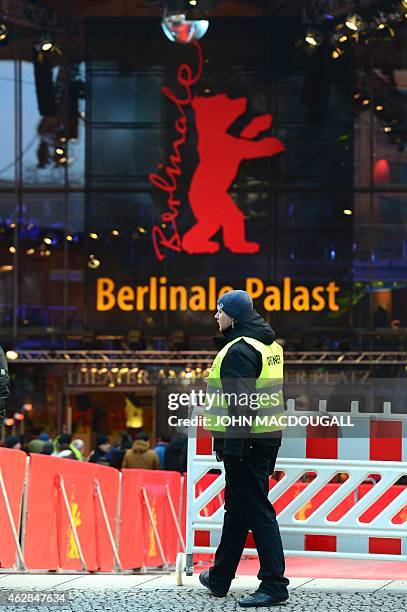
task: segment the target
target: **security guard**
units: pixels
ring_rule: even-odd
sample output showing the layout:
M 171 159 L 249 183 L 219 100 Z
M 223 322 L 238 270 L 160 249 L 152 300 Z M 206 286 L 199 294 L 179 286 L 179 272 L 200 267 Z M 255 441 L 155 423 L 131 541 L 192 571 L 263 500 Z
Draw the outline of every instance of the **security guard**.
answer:
M 2 428 L 6 411 L 6 403 L 9 396 L 9 378 L 7 361 L 6 357 L 2 348 L 0 346 L 0 436 L 1 438 Z
M 268 499 L 269 485 L 269 475 L 273 473 L 278 451 L 281 444 L 283 424 L 279 419 L 284 409 L 282 396 L 283 350 L 275 341 L 275 333 L 264 319 L 254 310 L 251 296 L 245 291 L 238 290 L 225 293 L 218 301 L 216 317 L 223 338 L 218 338 L 220 351 L 214 361 L 207 380 L 207 399 L 205 423 L 214 436 L 214 448 L 218 461 L 224 461 L 226 483 L 225 490 L 225 513 L 221 540 L 215 555 L 214 565 L 200 574 L 200 582 L 218 597 L 224 597 L 227 593 L 241 557 L 249 530 L 253 535 L 260 561 L 258 577 L 261 582 L 256 592 L 241 599 L 238 604 L 243 607 L 272 606 L 288 601 L 288 579 L 284 576 L 285 563 L 281 539 L 275 511 Z

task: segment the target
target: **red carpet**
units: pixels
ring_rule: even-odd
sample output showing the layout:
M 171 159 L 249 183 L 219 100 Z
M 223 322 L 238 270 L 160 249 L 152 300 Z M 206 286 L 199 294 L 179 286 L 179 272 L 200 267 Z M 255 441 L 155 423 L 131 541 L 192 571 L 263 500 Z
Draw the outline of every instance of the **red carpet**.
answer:
M 394 561 L 376 561 L 345 559 L 313 558 L 296 557 L 286 557 L 286 576 L 294 578 L 299 577 L 324 578 L 355 579 L 406 580 L 407 574 L 407 563 Z M 254 576 L 257 574 L 259 565 L 257 559 L 248 559 L 240 562 L 237 574 Z M 201 563 L 195 569 L 198 573 L 210 565 Z

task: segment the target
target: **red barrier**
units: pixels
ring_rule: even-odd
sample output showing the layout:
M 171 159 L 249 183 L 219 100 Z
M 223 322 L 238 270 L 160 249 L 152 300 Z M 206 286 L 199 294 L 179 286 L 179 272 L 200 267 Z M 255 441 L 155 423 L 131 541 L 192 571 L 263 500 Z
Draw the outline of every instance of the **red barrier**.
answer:
M 300 508 L 294 517 L 300 520 L 305 520 L 314 512 L 340 487 L 342 483 L 328 483 Z M 341 518 L 353 507 L 357 500 L 364 496 L 373 485 L 363 484 L 340 501 L 334 509 L 326 516 L 333 524 Z M 404 490 L 404 486 L 394 485 L 380 497 L 378 501 L 360 516 L 361 522 L 369 522 Z M 336 551 L 336 536 L 311 534 L 313 535 L 305 535 L 305 550 Z M 401 554 L 401 544 L 399 539 L 389 538 L 369 538 L 369 552 L 376 553 Z M 311 483 L 296 482 L 281 494 L 273 503 L 277 515 Z M 195 489 L 195 495 L 201 494 L 218 476 L 207 474 L 197 482 Z M 209 531 L 196 531 L 193 543 L 197 546 L 209 546 Z M 201 512 L 201 516 L 209 516 L 220 506 L 220 500 L 215 496 L 205 507 Z M 407 505 L 395 515 L 393 522 L 400 524 L 407 521 Z M 250 533 L 245 547 L 255 547 Z M 270 490 L 274 487 L 277 481 L 270 477 Z M 186 511 L 184 505 L 183 519 Z M 220 495 L 224 496 L 223 490 Z M 197 559 L 202 556 L 198 554 Z
M 6 493 L 17 535 L 19 533 L 22 501 L 27 458 L 25 453 L 19 450 L 0 448 L 0 466 Z M 0 488 L 0 568 L 11 568 L 16 567 L 16 557 L 17 551 L 9 516 L 7 510 L 7 506 L 3 491 Z
M 181 490 L 181 477 L 178 472 L 156 471 L 137 469 L 123 469 L 122 474 L 122 490 L 120 520 L 120 530 L 119 553 L 123 569 L 132 569 L 144 566 L 156 567 L 163 565 L 166 561 L 171 564 L 175 563 L 177 553 L 180 549 L 179 544 L 179 539 L 167 492 L 169 489 L 177 520 L 178 518 L 178 507 Z M 162 545 L 165 559 L 161 558 L 160 541 Z M 150 519 L 149 508 L 152 514 Z
M 33 454 L 31 458 L 27 491 L 27 508 L 24 547 L 26 564 L 29 569 L 51 569 L 82 570 L 81 551 L 88 571 L 112 571 L 114 567 L 113 551 L 102 512 L 100 500 L 96 495 L 95 478 L 99 482 L 111 530 L 115 535 L 116 523 L 116 515 L 119 490 L 119 472 L 112 468 L 55 457 Z M 79 546 L 75 539 L 75 533 L 70 522 L 61 481 L 63 483 L 69 508 L 79 541 Z

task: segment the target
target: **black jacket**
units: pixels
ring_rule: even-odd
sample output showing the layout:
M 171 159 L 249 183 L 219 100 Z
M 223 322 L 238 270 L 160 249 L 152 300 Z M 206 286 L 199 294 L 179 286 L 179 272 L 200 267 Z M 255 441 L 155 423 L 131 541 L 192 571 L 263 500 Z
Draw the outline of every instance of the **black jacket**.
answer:
M 9 378 L 7 361 L 6 357 L 2 348 L 0 346 L 0 433 L 2 427 L 6 409 L 6 402 L 9 396 Z
M 245 393 L 255 393 L 255 381 L 260 375 L 262 368 L 262 357 L 260 352 L 243 340 L 239 340 L 230 347 L 222 362 L 220 373 L 223 392 L 240 394 Z M 238 337 L 245 336 L 255 339 L 267 345 L 272 344 L 277 336 L 269 324 L 254 310 L 252 312 L 234 323 L 234 327 L 230 326 L 223 332 L 223 338 L 219 337 L 214 339 L 216 345 L 219 350 L 228 343 Z M 228 427 L 225 436 L 215 438 L 214 448 L 220 454 L 224 453 L 241 457 L 249 455 L 250 451 L 249 426 L 246 431 L 247 437 L 239 426 L 239 436 L 235 438 L 233 428 Z M 270 445 L 281 445 L 282 431 L 278 430 L 255 442 Z M 245 406 L 233 405 L 229 404 L 229 414 L 240 416 L 247 415 L 251 411 Z
M 188 439 L 186 435 L 181 433 L 176 433 L 174 435 L 166 448 L 165 461 L 165 469 L 171 471 L 177 471 L 182 473 L 187 471 L 187 457 Z

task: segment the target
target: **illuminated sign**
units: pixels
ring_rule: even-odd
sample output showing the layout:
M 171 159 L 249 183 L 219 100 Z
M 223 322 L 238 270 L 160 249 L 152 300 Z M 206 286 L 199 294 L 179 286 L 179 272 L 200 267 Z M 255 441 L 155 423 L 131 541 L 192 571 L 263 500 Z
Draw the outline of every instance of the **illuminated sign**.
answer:
M 223 246 L 233 253 L 252 254 L 259 252 L 261 244 L 246 240 L 246 223 L 244 215 L 228 192 L 237 175 L 241 162 L 250 159 L 272 157 L 285 151 L 284 145 L 278 138 L 262 135 L 272 127 L 272 116 L 268 113 L 253 118 L 243 129 L 237 137 L 228 132 L 234 122 L 246 112 L 248 103 L 245 97 L 231 98 L 226 94 L 207 96 L 193 96 L 191 88 L 196 84 L 202 75 L 203 59 L 200 43 L 194 42 L 198 57 L 196 72 L 186 63 L 181 64 L 177 72 L 177 84 L 182 92 L 179 96 L 166 86 L 161 91 L 177 108 L 179 115 L 174 124 L 177 135 L 172 145 L 172 153 L 167 164 L 159 164 L 160 174 L 150 172 L 149 180 L 157 188 L 166 194 L 168 210 L 161 215 L 161 224 L 153 227 L 152 235 L 155 252 L 160 261 L 164 259 L 168 250 L 193 254 L 216 254 L 220 248 L 220 243 L 213 238 L 220 230 L 223 237 Z M 194 111 L 197 140 L 198 163 L 191 180 L 188 193 L 188 200 L 196 222 L 181 237 L 177 224 L 181 202 L 176 195 L 182 162 L 181 148 L 186 142 L 188 131 L 188 122 L 185 110 L 189 105 Z
M 116 309 L 127 312 L 136 311 L 215 311 L 217 299 L 225 292 L 234 289 L 230 286 L 219 286 L 215 276 L 209 277 L 206 284 L 196 284 L 189 286 L 179 283 L 172 285 L 165 276 L 153 277 L 149 279 L 148 284 L 130 285 L 118 285 L 111 277 L 102 277 L 97 279 L 96 288 L 96 308 L 98 312 L 104 312 Z M 277 311 L 316 312 L 326 310 L 338 312 L 340 307 L 335 300 L 340 289 L 333 280 L 324 285 L 316 285 L 312 287 L 308 287 L 302 284 L 294 284 L 290 277 L 284 277 L 281 287 L 276 285 L 267 285 L 258 277 L 248 277 L 245 281 L 245 288 L 254 300 L 259 300 L 265 311 Z

